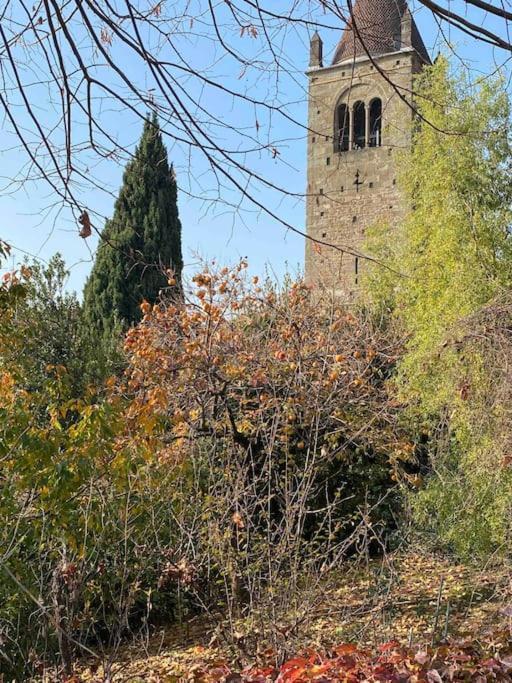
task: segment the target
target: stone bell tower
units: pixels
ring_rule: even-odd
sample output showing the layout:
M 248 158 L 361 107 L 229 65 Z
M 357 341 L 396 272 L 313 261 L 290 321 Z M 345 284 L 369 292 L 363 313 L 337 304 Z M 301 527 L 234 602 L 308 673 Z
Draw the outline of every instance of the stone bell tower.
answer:
M 338 45 L 331 65 L 323 66 L 323 44 L 317 32 L 312 36 L 310 49 L 309 92 L 307 218 L 307 234 L 323 242 L 348 248 L 354 255 L 306 241 L 306 279 L 313 284 L 327 287 L 344 298 L 351 299 L 357 292 L 365 260 L 356 254 L 362 250 L 366 228 L 378 222 L 392 224 L 400 218 L 403 209 L 397 185 L 395 160 L 396 152 L 409 147 L 413 112 L 410 106 L 414 76 L 430 59 L 406 0 L 357 0 L 353 13 L 353 20 L 348 23 Z

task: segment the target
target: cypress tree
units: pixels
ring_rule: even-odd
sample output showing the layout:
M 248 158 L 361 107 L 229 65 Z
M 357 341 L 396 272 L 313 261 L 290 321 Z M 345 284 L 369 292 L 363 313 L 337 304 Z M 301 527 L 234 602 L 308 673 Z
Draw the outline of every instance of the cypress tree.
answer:
M 111 342 L 116 332 L 137 323 L 141 317 L 140 304 L 144 300 L 154 304 L 161 289 L 167 286 L 167 277 L 164 272 L 168 267 L 174 270 L 177 290 L 180 289 L 182 264 L 181 229 L 177 204 L 177 187 L 173 167 L 169 165 L 167 154 L 156 114 L 146 120 L 141 138 L 134 156 L 125 169 L 122 186 L 115 204 L 113 217 L 105 225 L 93 268 L 84 290 L 84 305 L 83 316 L 86 329 L 93 339 L 106 343 Z

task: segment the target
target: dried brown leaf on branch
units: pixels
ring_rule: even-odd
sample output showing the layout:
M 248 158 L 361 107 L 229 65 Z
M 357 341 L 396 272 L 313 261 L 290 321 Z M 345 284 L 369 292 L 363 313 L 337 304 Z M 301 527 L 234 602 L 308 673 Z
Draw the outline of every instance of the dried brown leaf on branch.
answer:
M 92 232 L 90 218 L 88 213 L 85 209 L 80 216 L 78 220 L 82 227 L 79 233 L 79 236 L 85 239 L 91 236 Z

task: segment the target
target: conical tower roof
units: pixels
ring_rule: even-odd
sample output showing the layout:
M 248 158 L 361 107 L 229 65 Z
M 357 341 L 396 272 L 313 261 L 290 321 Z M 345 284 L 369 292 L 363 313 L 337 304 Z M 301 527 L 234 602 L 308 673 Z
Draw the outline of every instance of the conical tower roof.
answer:
M 354 21 L 350 20 L 337 47 L 333 61 L 334 64 L 361 56 L 366 56 L 368 52 L 372 55 L 380 55 L 396 51 L 404 47 L 413 47 L 425 62 L 431 61 L 413 17 L 411 16 L 411 28 L 410 37 L 405 43 L 402 39 L 402 20 L 408 9 L 406 0 L 357 0 L 353 9 Z

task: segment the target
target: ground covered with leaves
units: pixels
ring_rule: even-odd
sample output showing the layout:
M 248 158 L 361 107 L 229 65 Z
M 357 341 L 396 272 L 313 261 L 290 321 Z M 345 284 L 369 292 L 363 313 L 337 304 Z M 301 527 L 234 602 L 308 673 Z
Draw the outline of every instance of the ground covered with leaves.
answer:
M 324 593 L 301 632 L 300 639 L 291 632 L 285 619 L 280 627 L 284 636 L 280 654 L 267 641 L 264 632 L 250 633 L 254 625 L 241 622 L 236 626 L 239 647 L 235 648 L 223 638 L 223 628 L 199 617 L 184 625 L 159 631 L 148 638 L 128 643 L 113 655 L 107 652 L 103 660 L 83 662 L 72 683 L 129 682 L 168 683 L 181 680 L 206 681 L 411 681 L 512 681 L 512 602 L 510 572 L 505 566 L 480 568 L 456 564 L 435 555 L 409 554 L 371 562 L 365 567 L 350 565 Z

